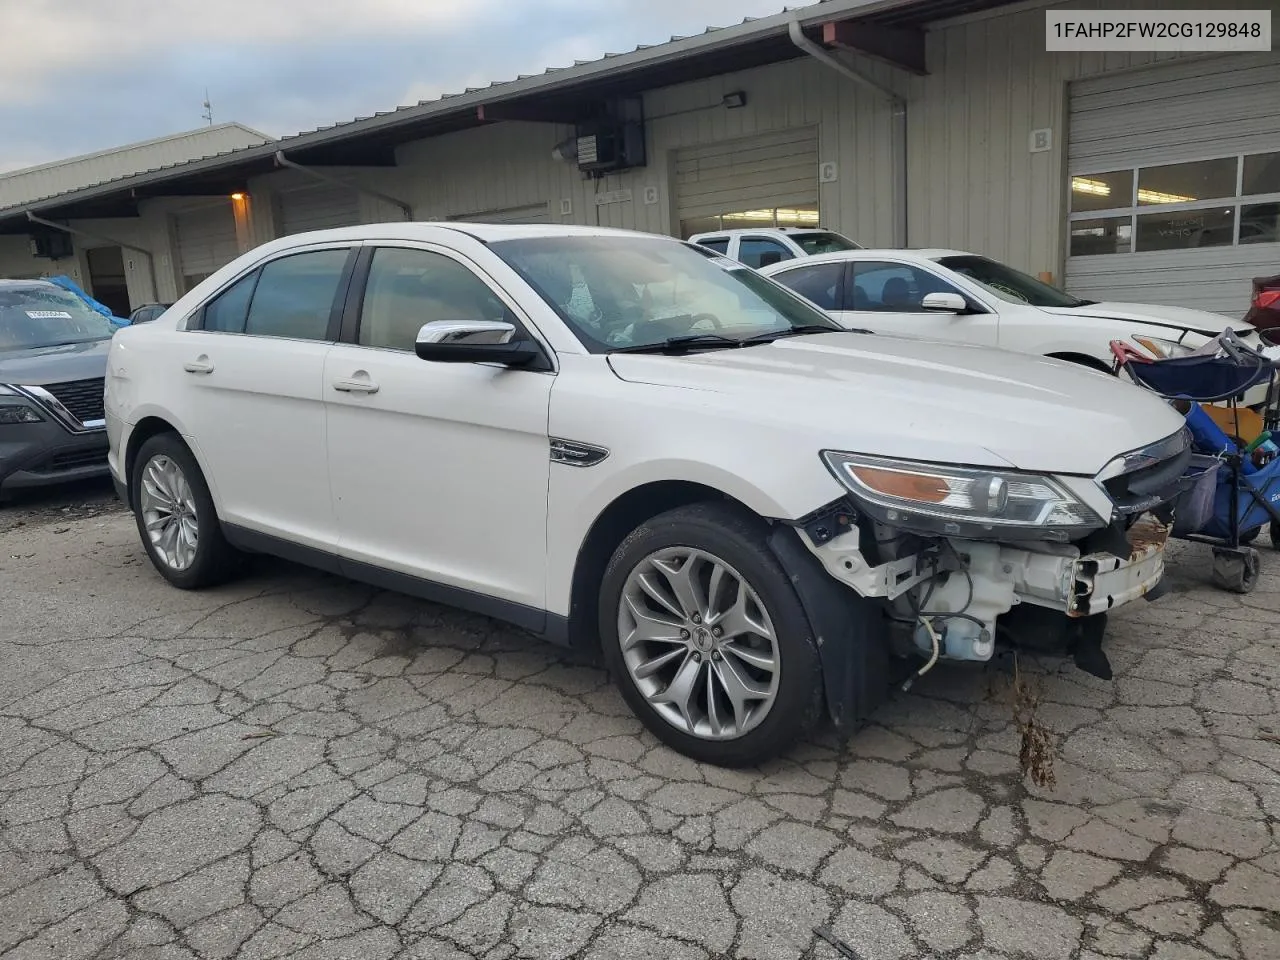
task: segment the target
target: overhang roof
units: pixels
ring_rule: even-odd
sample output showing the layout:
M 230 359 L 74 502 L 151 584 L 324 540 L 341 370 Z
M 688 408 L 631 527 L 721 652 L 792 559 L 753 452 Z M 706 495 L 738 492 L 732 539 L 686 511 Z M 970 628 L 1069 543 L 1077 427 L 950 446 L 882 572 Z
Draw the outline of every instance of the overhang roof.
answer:
M 506 119 L 570 116 L 588 101 L 631 94 L 796 58 L 802 55 L 788 37 L 792 19 L 811 32 L 828 22 L 845 21 L 899 28 L 918 28 L 930 21 L 1007 6 L 1013 0 L 820 0 L 807 6 L 721 28 L 710 27 L 702 33 L 603 57 L 505 81 L 284 137 L 279 140 L 153 169 L 0 210 L 0 233 L 24 232 L 28 228 L 27 211 L 52 219 L 136 216 L 138 201 L 152 197 L 225 194 L 245 189 L 249 178 L 276 170 L 275 151 L 283 150 L 298 163 L 322 165 L 391 165 L 395 145 Z

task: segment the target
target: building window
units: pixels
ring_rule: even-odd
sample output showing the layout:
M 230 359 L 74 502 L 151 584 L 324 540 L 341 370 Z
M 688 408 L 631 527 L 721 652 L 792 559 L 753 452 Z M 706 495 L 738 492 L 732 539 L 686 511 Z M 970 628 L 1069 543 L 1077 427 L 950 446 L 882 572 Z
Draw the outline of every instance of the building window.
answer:
M 1138 173 L 1137 203 L 1141 205 L 1193 203 L 1197 201 L 1221 199 L 1236 196 L 1238 158 L 1232 157 L 1203 161 L 1171 164 L 1141 168 Z
M 1132 206 L 1133 199 L 1134 171 L 1130 169 L 1072 177 L 1071 182 L 1071 212 L 1077 212 L 1101 210 Z
M 701 233 L 732 229 L 788 227 L 819 227 L 819 212 L 817 206 L 799 205 L 774 208 L 759 208 L 724 212 L 717 215 L 681 220 L 681 239 L 686 239 Z
M 1073 174 L 1070 179 L 1070 210 L 1068 216 L 1069 256 L 1084 256 L 1149 252 L 1262 243 L 1280 243 L 1280 151 L 1105 171 Z
M 1132 226 L 1131 217 L 1096 218 L 1073 220 L 1070 226 L 1070 255 L 1077 256 L 1118 253 L 1128 253 L 1132 251 Z
M 1280 242 L 1280 202 L 1244 205 L 1241 209 L 1239 243 L 1243 244 Z
M 1233 239 L 1235 209 L 1231 208 L 1216 208 L 1211 210 L 1192 210 L 1143 214 L 1137 216 L 1136 252 L 1182 249 L 1215 246 L 1231 246 Z
M 1258 154 L 1244 157 L 1243 164 L 1242 193 L 1246 195 L 1280 194 L 1280 151 L 1266 154 Z

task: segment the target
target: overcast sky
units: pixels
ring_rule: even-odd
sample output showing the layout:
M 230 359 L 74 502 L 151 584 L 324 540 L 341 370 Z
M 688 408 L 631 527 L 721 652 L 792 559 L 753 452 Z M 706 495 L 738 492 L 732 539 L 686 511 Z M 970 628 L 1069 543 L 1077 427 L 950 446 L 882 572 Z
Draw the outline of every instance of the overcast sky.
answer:
M 215 123 L 236 120 L 275 137 L 528 73 L 690 33 L 806 4 L 806 0 L 267 0 L 0 0 L 0 34 L 5 41 L 0 63 L 0 170 L 17 168 L 199 127 L 207 85 Z

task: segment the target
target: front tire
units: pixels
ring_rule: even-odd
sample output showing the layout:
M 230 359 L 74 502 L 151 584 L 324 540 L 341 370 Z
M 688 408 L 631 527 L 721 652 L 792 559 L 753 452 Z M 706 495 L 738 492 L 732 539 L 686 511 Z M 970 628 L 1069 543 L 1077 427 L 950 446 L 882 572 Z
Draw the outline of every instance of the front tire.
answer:
M 671 748 L 696 760 L 726 767 L 754 766 L 786 750 L 817 723 L 823 708 L 822 675 L 814 632 L 789 581 L 766 543 L 764 523 L 724 504 L 702 503 L 673 510 L 645 522 L 618 546 L 603 575 L 600 596 L 600 633 L 604 657 L 625 699 L 650 731 Z
M 240 565 L 240 555 L 225 540 L 206 481 L 191 451 L 175 433 L 161 433 L 146 440 L 138 453 L 130 480 L 135 519 L 146 552 L 159 573 L 173 585 L 183 589 L 200 589 L 224 582 L 236 573 Z

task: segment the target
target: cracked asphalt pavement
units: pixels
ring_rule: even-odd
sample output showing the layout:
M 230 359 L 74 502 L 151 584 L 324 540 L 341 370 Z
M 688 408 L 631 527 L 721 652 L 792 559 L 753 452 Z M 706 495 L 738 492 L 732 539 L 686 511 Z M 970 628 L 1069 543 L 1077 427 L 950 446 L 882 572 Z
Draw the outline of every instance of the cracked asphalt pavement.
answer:
M 267 560 L 246 579 L 215 591 L 188 594 L 168 587 L 147 563 L 128 514 L 103 499 L 67 512 L 45 500 L 0 509 L 0 955 L 9 960 L 95 958 L 328 958 L 584 958 L 588 960 L 839 957 L 813 930 L 825 924 L 861 958 L 1277 960 L 1280 945 L 1280 558 L 1264 549 L 1262 585 L 1244 598 L 1209 587 L 1206 548 L 1174 545 L 1175 594 L 1113 615 L 1109 647 L 1117 679 L 1103 683 L 1059 662 L 1021 662 L 1041 685 L 1040 719 L 1057 740 L 1056 788 L 1038 787 L 1022 776 L 1010 708 L 990 691 L 1010 670 L 939 667 L 847 741 L 825 734 L 761 770 L 729 771 L 697 765 L 662 747 L 635 721 L 598 667 L 500 624 Z

